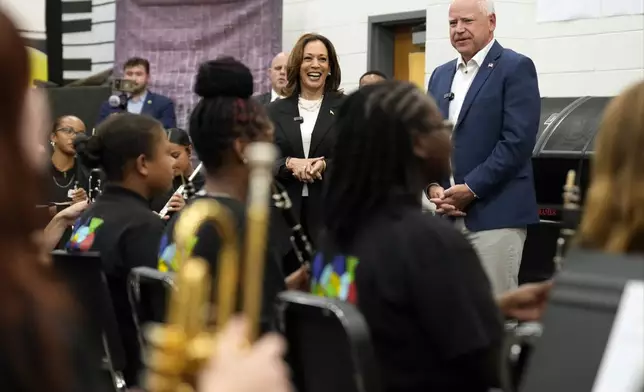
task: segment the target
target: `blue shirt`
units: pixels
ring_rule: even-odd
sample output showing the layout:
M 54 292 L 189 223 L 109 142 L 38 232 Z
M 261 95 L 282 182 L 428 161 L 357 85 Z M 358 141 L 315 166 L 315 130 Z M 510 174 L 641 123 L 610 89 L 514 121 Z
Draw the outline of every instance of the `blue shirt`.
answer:
M 147 98 L 148 92 L 147 94 L 147 90 L 144 95 L 143 95 L 137 100 L 136 101 L 132 99 L 128 100 L 127 106 L 127 110 L 129 113 L 136 114 L 141 114 L 142 112 L 143 106 Z

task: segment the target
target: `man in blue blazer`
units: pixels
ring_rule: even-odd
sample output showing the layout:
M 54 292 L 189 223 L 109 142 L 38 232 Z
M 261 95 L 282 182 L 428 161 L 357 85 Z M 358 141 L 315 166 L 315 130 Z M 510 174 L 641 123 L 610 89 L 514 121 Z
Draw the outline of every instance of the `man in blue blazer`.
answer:
M 172 128 L 176 128 L 176 115 L 173 101 L 169 98 L 160 94 L 156 94 L 148 90 L 148 86 L 150 67 L 148 60 L 141 58 L 130 58 L 124 65 L 124 79 L 130 80 L 134 81 L 137 87 L 135 92 L 130 95 L 127 102 L 127 112 L 137 114 L 142 114 L 150 116 L 160 121 L 166 129 Z M 97 125 L 110 115 L 122 111 L 117 107 L 112 107 L 107 100 L 101 105 L 97 123 Z
M 443 115 L 453 123 L 452 177 L 444 179 L 441 184 L 431 184 L 426 191 L 432 202 L 436 204 L 437 212 L 454 218 L 456 224 L 468 237 L 477 251 L 496 294 L 502 293 L 517 286 L 520 262 L 528 224 L 538 223 L 538 215 L 531 162 L 540 116 L 540 96 L 535 66 L 530 58 L 503 47 L 494 39 L 496 20 L 493 2 L 489 0 L 454 0 L 449 9 L 450 40 L 453 46 L 460 54 L 459 58 L 437 67 L 430 77 L 428 92 L 437 102 Z

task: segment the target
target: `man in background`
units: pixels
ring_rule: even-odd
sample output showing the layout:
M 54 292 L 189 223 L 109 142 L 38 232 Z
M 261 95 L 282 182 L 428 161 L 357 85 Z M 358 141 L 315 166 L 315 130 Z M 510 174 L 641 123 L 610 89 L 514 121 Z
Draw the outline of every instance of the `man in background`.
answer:
M 436 212 L 454 217 L 457 227 L 463 231 L 475 248 L 492 285 L 495 294 L 499 295 L 517 287 L 520 263 L 528 225 L 539 222 L 531 161 L 540 119 L 540 96 L 535 66 L 531 59 L 510 49 L 503 48 L 495 39 L 496 16 L 492 0 L 453 0 L 449 10 L 449 27 L 452 46 L 460 53 L 458 58 L 436 68 L 430 77 L 428 91 L 438 103 L 444 117 L 454 124 L 453 132 L 452 177 L 443 179 L 442 184 L 430 184 L 427 189 L 428 195 L 437 208 Z
M 174 104 L 171 99 L 163 95 L 154 93 L 148 89 L 148 85 L 150 77 L 150 65 L 147 59 L 135 57 L 126 61 L 123 68 L 124 73 L 123 78 L 134 82 L 135 86 L 135 90 L 127 95 L 126 107 L 126 111 L 130 113 L 148 115 L 160 121 L 166 129 L 172 128 L 176 128 L 176 117 Z M 118 106 L 111 106 L 108 100 L 101 105 L 97 123 L 98 125 L 111 114 L 121 112 L 122 108 Z
M 272 61 L 268 73 L 271 83 L 271 91 L 257 96 L 257 100 L 264 105 L 267 105 L 277 99 L 281 98 L 281 89 L 286 86 L 287 82 L 286 75 L 286 68 L 288 59 L 288 55 L 283 52 L 275 56 Z
M 372 84 L 380 82 L 388 79 L 385 74 L 377 70 L 369 70 L 360 77 L 359 82 L 359 87 L 363 87 L 363 86 Z

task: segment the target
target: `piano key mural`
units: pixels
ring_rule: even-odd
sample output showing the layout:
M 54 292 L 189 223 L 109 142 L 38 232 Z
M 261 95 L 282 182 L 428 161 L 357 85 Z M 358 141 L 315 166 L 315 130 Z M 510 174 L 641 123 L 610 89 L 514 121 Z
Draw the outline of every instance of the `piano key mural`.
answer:
M 114 57 L 116 0 L 0 0 L 0 5 L 16 22 L 27 42 L 32 59 L 33 79 L 37 81 L 52 81 L 60 84 L 87 77 L 113 67 Z
M 116 0 L 61 0 L 62 60 L 62 78 L 67 82 L 88 77 L 113 67 L 114 57 Z

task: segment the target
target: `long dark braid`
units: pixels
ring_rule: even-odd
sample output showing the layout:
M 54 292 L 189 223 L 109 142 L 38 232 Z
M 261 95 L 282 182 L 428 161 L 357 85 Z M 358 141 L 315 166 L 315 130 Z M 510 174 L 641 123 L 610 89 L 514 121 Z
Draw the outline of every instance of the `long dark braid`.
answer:
M 325 203 L 325 223 L 327 235 L 339 247 L 349 243 L 358 229 L 373 213 L 375 209 L 398 200 L 417 202 L 420 211 L 420 193 L 423 186 L 419 162 L 413 151 L 413 133 L 428 133 L 438 129 L 444 129 L 444 123 L 434 103 L 414 85 L 404 82 L 386 81 L 373 85 L 364 87 L 351 95 L 340 109 L 335 121 L 338 132 L 333 164 L 328 175 Z

